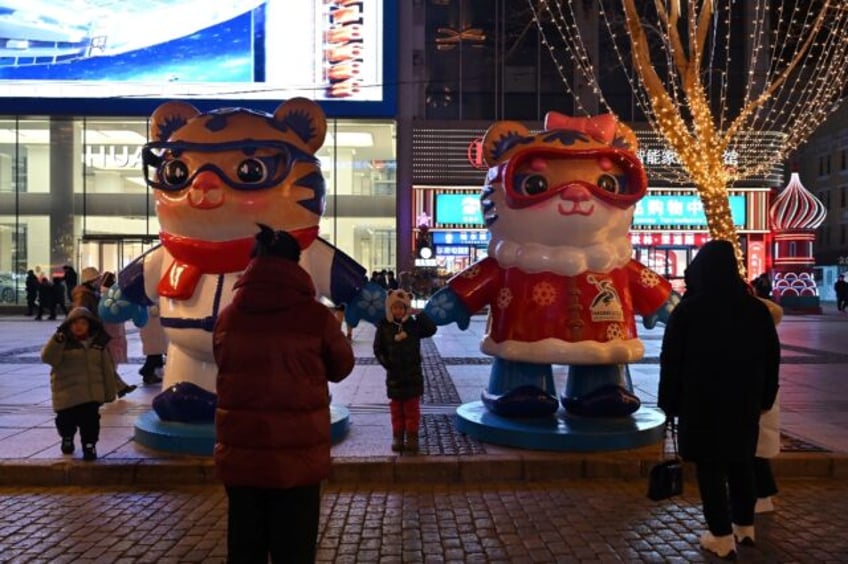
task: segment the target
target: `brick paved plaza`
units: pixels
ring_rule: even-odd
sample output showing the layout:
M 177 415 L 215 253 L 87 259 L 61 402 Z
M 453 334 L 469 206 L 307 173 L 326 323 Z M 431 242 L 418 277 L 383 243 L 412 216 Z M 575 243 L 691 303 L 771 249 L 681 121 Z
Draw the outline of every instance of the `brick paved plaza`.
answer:
M 522 450 L 477 442 L 453 430 L 452 413 L 460 403 L 476 400 L 488 377 L 488 359 L 476 349 L 486 320 L 476 317 L 467 332 L 445 327 L 424 346 L 428 392 L 423 405 L 422 453 L 415 457 L 394 455 L 389 449 L 390 436 L 381 369 L 374 364 L 370 351 L 373 328 L 355 329 L 356 370 L 348 380 L 333 387 L 333 401 L 351 410 L 349 435 L 333 447 L 333 478 L 325 485 L 319 543 L 319 562 L 704 562 L 697 540 L 704 527 L 695 484 L 690 475 L 684 497 L 658 504 L 645 498 L 646 472 L 661 450 L 658 445 L 632 451 L 605 453 L 554 453 Z M 148 450 L 133 442 L 133 421 L 148 409 L 157 389 L 145 388 L 104 407 L 100 459 L 92 464 L 60 455 L 50 407 L 47 370 L 37 358 L 40 347 L 56 325 L 12 316 L 0 320 L 0 485 L 0 562 L 224 562 L 226 549 L 226 498 L 207 457 L 182 456 Z M 779 328 L 783 345 L 781 376 L 783 451 L 775 461 L 780 489 L 776 512 L 756 518 L 758 547 L 740 549 L 741 562 L 845 562 L 848 557 L 848 456 L 848 386 L 848 318 L 828 311 L 824 316 L 788 318 Z M 643 331 L 647 359 L 631 367 L 635 386 L 645 405 L 655 405 L 657 365 L 662 329 Z M 130 364 L 120 368 L 125 379 L 139 384 L 140 347 L 136 331 L 130 329 Z

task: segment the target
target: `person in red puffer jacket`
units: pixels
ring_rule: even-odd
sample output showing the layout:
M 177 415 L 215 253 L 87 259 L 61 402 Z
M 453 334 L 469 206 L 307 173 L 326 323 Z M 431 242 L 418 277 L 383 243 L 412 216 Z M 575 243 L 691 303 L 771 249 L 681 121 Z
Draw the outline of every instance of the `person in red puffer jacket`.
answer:
M 273 562 L 313 562 L 315 557 L 320 505 L 320 484 L 330 473 L 330 402 L 328 382 L 339 382 L 352 372 L 355 357 L 333 314 L 315 298 L 315 287 L 308 273 L 298 265 L 301 250 L 292 235 L 260 225 L 250 263 L 236 284 L 233 302 L 222 310 L 214 327 L 213 348 L 218 369 L 217 389 L 215 465 L 228 494 L 228 561 L 266 562 L 269 554 Z

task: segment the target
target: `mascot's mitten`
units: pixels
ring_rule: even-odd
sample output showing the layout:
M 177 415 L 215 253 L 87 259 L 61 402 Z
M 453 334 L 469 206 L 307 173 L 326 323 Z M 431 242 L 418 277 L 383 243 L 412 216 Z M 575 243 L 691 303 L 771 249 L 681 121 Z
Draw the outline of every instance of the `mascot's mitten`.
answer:
M 450 287 L 445 287 L 434 294 L 427 303 L 423 312 L 434 321 L 437 326 L 446 325 L 456 321 L 458 328 L 462 330 L 467 329 L 470 323 L 470 314 L 455 292 Z
M 652 329 L 656 327 L 657 321 L 667 325 L 670 314 L 680 301 L 681 298 L 679 294 L 673 291 L 665 302 L 658 310 L 651 314 L 643 317 L 643 326 L 647 329 Z
M 359 291 L 346 305 L 345 310 L 345 321 L 349 327 L 356 327 L 362 319 L 376 325 L 385 316 L 385 310 L 386 290 L 378 284 L 371 282 L 367 282 Z
M 108 323 L 121 323 L 131 319 L 138 328 L 144 326 L 148 320 L 148 315 L 146 307 L 131 302 L 125 299 L 118 285 L 114 285 L 108 289 L 102 296 L 98 306 L 98 313 L 102 321 Z

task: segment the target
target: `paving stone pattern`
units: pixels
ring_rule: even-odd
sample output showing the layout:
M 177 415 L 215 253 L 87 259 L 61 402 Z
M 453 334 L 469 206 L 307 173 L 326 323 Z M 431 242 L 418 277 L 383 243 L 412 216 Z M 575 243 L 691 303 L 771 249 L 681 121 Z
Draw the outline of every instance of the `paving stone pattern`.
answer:
M 646 500 L 643 481 L 582 480 L 528 483 L 498 483 L 482 485 L 326 486 L 323 493 L 318 558 L 319 563 L 481 562 L 492 563 L 675 562 L 706 562 L 696 542 L 704 527 L 695 487 L 688 483 L 684 496 L 660 504 Z M 0 489 L 0 561 L 9 563 L 180 562 L 224 563 L 226 556 L 226 496 L 219 485 L 148 490 L 70 488 Z M 781 482 L 776 512 L 756 517 L 756 548 L 740 547 L 740 562 L 844 563 L 848 552 L 848 484 L 839 480 L 804 480 Z

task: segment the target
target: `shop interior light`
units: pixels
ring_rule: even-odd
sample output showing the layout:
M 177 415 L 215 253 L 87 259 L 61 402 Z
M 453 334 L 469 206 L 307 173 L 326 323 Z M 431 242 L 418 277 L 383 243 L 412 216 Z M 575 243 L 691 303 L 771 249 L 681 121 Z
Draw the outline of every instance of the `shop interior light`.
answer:
M 374 146 L 374 136 L 369 132 L 348 132 L 342 131 L 337 133 L 337 143 L 332 132 L 326 135 L 324 146 L 331 146 L 335 143 L 339 147 L 361 148 Z

